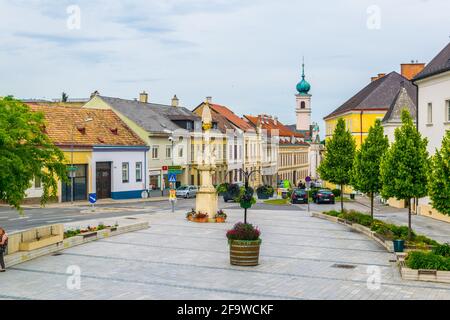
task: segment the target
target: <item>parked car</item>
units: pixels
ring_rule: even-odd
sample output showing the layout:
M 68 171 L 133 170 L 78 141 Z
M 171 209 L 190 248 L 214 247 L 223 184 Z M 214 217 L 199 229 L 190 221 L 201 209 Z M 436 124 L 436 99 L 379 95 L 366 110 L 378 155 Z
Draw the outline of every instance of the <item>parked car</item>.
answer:
M 306 191 L 304 190 L 306 189 L 294 189 L 291 196 L 291 202 L 292 204 L 301 203 L 307 204 L 308 202 L 308 196 Z
M 335 204 L 335 197 L 332 191 L 328 189 L 320 189 L 314 192 L 313 193 L 313 198 L 314 202 L 318 204 L 323 203 Z
M 197 187 L 192 185 L 183 185 L 185 186 L 181 186 L 176 189 L 176 196 L 186 198 L 195 197 L 197 193 Z

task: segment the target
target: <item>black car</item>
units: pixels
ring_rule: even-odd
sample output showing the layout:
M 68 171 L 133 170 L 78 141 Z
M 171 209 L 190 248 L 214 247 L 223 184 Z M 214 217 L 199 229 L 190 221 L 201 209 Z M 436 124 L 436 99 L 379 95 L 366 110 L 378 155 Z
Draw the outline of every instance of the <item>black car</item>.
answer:
M 307 204 L 308 202 L 308 197 L 307 193 L 305 189 L 294 189 L 291 196 L 291 203 L 295 204 L 298 203 L 302 203 Z
M 334 195 L 331 190 L 325 189 L 321 189 L 317 191 L 313 194 L 313 196 L 314 202 L 318 204 L 323 203 L 335 204 L 335 199 Z

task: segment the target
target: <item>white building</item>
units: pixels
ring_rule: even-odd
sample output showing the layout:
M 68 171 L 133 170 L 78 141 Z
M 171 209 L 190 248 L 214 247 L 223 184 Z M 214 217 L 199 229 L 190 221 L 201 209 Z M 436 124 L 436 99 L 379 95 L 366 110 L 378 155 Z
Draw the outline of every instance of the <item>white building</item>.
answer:
M 432 155 L 435 153 L 436 149 L 440 149 L 445 132 L 450 129 L 450 42 L 414 79 L 414 83 L 418 86 L 418 127 L 421 134 L 428 139 L 428 152 Z M 438 212 L 430 206 L 430 200 L 427 196 L 426 198 L 419 199 L 419 204 L 418 213 L 423 215 L 450 222 L 450 218 Z
M 418 124 L 420 133 L 424 136 L 428 138 L 428 150 L 431 155 L 435 153 L 436 148 L 440 148 L 445 131 L 450 129 L 450 42 L 414 79 L 414 83 L 418 86 L 419 91 L 418 98 Z

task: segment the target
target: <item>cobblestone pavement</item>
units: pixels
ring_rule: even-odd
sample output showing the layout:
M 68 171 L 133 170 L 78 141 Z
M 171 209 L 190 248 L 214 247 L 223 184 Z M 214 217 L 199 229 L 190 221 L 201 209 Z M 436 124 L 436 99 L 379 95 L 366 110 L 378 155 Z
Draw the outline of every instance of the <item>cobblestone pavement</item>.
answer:
M 224 224 L 198 224 L 186 221 L 183 212 L 170 213 L 164 212 L 147 216 L 152 228 L 98 241 L 64 250 L 62 255 L 45 256 L 16 266 L 0 274 L 1 292 L 0 298 L 9 299 L 450 299 L 450 285 L 420 282 L 402 281 L 394 264 L 388 261 L 394 257 L 361 234 L 352 232 L 344 226 L 312 217 L 305 211 L 283 210 L 249 210 L 249 221 L 260 227 L 263 241 L 259 267 L 236 267 L 229 264 L 228 247 L 224 232 L 243 217 L 242 210 L 228 210 L 228 222 Z M 81 289 L 68 289 L 67 283 L 72 284 L 70 275 L 66 273 L 69 266 L 78 266 L 81 271 Z M 381 273 L 380 288 L 366 283 L 375 270 Z

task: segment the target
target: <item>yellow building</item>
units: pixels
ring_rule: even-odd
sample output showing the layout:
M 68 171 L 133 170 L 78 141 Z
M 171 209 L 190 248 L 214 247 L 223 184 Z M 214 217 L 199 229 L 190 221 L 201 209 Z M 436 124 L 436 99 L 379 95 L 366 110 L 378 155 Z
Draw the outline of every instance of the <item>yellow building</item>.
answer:
M 406 65 L 402 65 L 402 75 L 394 71 L 388 74 L 380 74 L 376 77 L 372 77 L 370 83 L 338 108 L 324 118 L 326 126 L 326 140 L 332 136 L 338 120 L 340 118 L 344 119 L 347 128 L 351 133 L 355 140 L 357 149 L 361 146 L 368 134 L 369 128 L 374 125 L 378 118 L 381 122 L 385 115 L 394 105 L 401 88 L 404 87 L 411 98 L 415 103 L 416 97 L 416 89 L 410 80 L 411 74 L 411 69 L 416 67 L 417 63 L 409 64 L 410 68 L 405 67 Z M 330 188 L 335 188 L 336 186 L 326 182 L 326 186 Z M 351 188 L 346 188 L 345 192 L 351 192 Z

